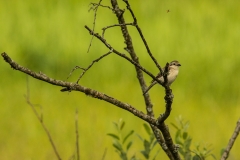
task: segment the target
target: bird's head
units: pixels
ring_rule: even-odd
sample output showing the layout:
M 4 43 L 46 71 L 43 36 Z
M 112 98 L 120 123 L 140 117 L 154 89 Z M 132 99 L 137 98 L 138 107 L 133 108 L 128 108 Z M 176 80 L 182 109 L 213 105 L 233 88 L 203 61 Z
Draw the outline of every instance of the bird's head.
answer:
M 173 60 L 175 61 L 170 62 L 169 67 L 173 69 L 178 69 L 181 65 L 177 60 Z

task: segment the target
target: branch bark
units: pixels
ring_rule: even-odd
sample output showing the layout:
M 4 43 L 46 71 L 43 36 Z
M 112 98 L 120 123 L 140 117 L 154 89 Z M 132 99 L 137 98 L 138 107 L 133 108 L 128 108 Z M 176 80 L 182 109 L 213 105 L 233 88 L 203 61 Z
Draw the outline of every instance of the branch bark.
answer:
M 170 133 L 168 130 L 167 126 L 165 125 L 164 121 L 168 116 L 170 113 L 173 96 L 169 97 L 168 93 L 173 93 L 168 91 L 171 89 L 165 85 L 162 86 L 164 86 L 166 90 L 166 95 L 165 99 L 169 98 L 166 101 L 166 107 L 169 114 L 165 114 L 164 118 L 159 119 L 162 121 L 157 121 L 158 125 L 158 129 L 160 129 L 163 135 L 164 139 L 164 140 L 159 138 L 163 138 L 162 137 L 155 127 L 151 127 L 155 135 L 158 139 L 157 139 L 160 144 L 170 159 L 180 159 L 178 152 L 174 146 Z M 126 46 L 125 50 L 127 50 L 131 57 L 134 62 L 141 66 L 139 63 L 138 58 L 136 55 L 134 48 L 133 49 L 132 39 L 129 33 L 128 32 L 127 26 L 121 24 L 126 24 L 123 16 L 124 12 L 124 11 L 119 8 L 118 5 L 117 0 L 111 0 L 111 2 L 115 15 L 116 15 L 121 28 L 122 34 L 124 38 Z M 138 26 L 136 17 L 135 17 L 127 0 L 123 1 L 127 4 L 127 8 L 129 9 L 134 20 L 134 23 L 147 49 L 148 53 L 155 63 L 161 72 L 162 72 L 162 70 L 160 66 L 152 55 L 150 50 L 144 37 L 139 26 Z M 135 65 L 137 75 L 143 94 L 147 87 L 144 79 L 143 74 L 141 69 Z M 151 116 L 152 117 L 154 117 L 154 113 L 153 113 L 151 100 L 148 94 L 144 94 L 144 98 L 146 106 L 147 114 Z M 163 146 L 168 146 L 164 148 Z
M 236 141 L 238 134 L 239 136 L 240 128 L 240 118 L 237 122 L 237 124 L 233 134 L 229 141 L 228 145 L 224 151 L 223 156 L 222 154 L 221 160 L 226 160 L 228 157 L 231 149 L 234 144 L 235 140 Z
M 49 77 L 43 73 L 37 73 L 31 70 L 20 65 L 12 60 L 7 54 L 7 53 L 4 52 L 1 54 L 5 61 L 10 64 L 10 65 L 13 69 L 18 70 L 33 77 L 34 78 L 44 81 L 53 85 L 59 86 L 67 88 L 72 91 L 79 91 L 85 93 L 85 94 L 90 96 L 93 98 L 95 98 L 106 101 L 107 102 L 119 107 L 130 112 L 136 116 L 153 125 L 156 126 L 156 122 L 158 121 L 150 116 L 149 116 L 138 110 L 134 107 L 129 104 L 125 103 L 122 102 L 114 98 L 103 93 L 97 91 L 93 89 L 88 88 L 75 83 L 68 82 L 60 80 L 57 80 Z

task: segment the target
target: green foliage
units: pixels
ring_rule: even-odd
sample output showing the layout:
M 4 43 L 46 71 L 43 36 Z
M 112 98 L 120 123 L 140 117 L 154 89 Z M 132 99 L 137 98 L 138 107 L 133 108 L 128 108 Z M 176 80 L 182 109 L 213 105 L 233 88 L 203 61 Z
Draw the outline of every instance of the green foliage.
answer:
M 216 158 L 212 152 L 211 145 L 205 145 L 201 146 L 200 144 L 197 144 L 194 149 L 191 149 L 192 145 L 192 139 L 189 134 L 188 131 L 190 125 L 189 121 L 184 121 L 184 119 L 180 116 L 179 115 L 176 119 L 177 124 L 171 123 L 172 125 L 177 131 L 175 135 L 175 143 L 180 146 L 179 147 L 179 152 L 183 158 L 185 160 L 204 160 L 208 157 L 212 157 L 213 159 L 217 159 Z M 113 122 L 114 125 L 117 131 L 117 134 L 109 133 L 107 135 L 113 138 L 113 144 L 112 144 L 119 156 L 122 160 L 134 160 L 138 159 L 135 154 L 130 157 L 128 156 L 129 150 L 133 143 L 134 142 L 130 139 L 130 137 L 134 132 L 133 130 L 129 131 L 124 137 L 123 133 L 122 133 L 126 122 L 121 119 L 120 118 L 118 122 Z M 148 124 L 143 124 L 144 130 L 145 130 L 147 134 L 147 139 L 142 136 L 138 134 L 137 135 L 141 141 L 143 145 L 144 149 L 140 151 L 144 158 L 148 160 L 150 159 L 151 152 L 152 152 L 154 147 L 156 146 L 157 142 L 153 133 L 151 129 Z M 155 160 L 160 150 L 160 148 L 153 157 L 152 160 Z
M 179 146 L 180 144 L 179 152 L 184 158 L 184 159 L 188 160 L 191 159 L 190 147 L 192 140 L 193 139 L 189 136 L 187 131 L 189 127 L 189 122 L 184 122 L 181 117 L 180 115 L 176 120 L 178 124 L 179 125 L 176 125 L 172 123 L 171 123 L 173 127 L 177 129 L 177 131 L 175 135 L 175 144 L 176 142 Z
M 192 139 L 189 135 L 188 130 L 190 123 L 189 125 L 189 121 L 187 121 L 185 122 L 183 118 L 180 116 L 179 115 L 176 119 L 177 125 L 176 125 L 173 123 L 171 123 L 172 125 L 177 131 L 175 135 L 175 143 L 176 143 L 180 146 L 179 151 L 179 152 L 182 156 L 184 160 L 203 160 L 210 156 L 216 159 L 214 155 L 211 152 L 213 151 L 210 148 L 211 145 L 206 145 L 208 146 L 201 147 L 200 144 L 197 144 L 194 150 L 191 150 Z M 195 155 L 192 155 L 193 154 Z
M 136 160 L 135 155 L 131 156 L 131 158 L 128 158 L 128 152 L 133 143 L 133 141 L 131 140 L 127 143 L 128 138 L 135 132 L 133 130 L 129 131 L 129 133 L 128 134 L 124 136 L 122 133 L 122 131 L 125 125 L 125 122 L 121 119 L 120 118 L 118 122 L 113 122 L 114 125 L 117 131 L 117 133 L 116 134 L 110 133 L 106 134 L 109 136 L 113 138 L 113 146 L 116 150 L 116 151 L 119 155 L 122 160 L 126 160 L 130 159 L 131 160 Z
M 134 132 L 133 130 L 129 131 L 129 132 L 127 135 L 123 136 L 122 132 L 126 122 L 121 119 L 120 118 L 118 122 L 113 122 L 114 125 L 117 131 L 117 134 L 109 133 L 107 135 L 113 138 L 113 146 L 116 150 L 122 160 L 129 160 L 127 159 L 133 160 L 140 159 L 135 156 L 137 155 L 132 155 L 129 159 L 128 154 L 129 150 L 133 143 L 133 142 L 131 139 L 127 144 L 127 141 L 129 138 Z M 146 132 L 148 136 L 148 139 L 146 139 L 141 136 L 137 134 L 137 135 L 142 142 L 144 149 L 139 152 L 144 156 L 145 159 L 150 159 L 150 154 L 153 149 L 157 143 L 155 137 L 150 128 L 147 124 L 143 124 L 144 129 Z M 159 149 L 152 159 L 153 160 L 155 160 L 157 155 L 158 154 L 160 150 Z
M 211 153 L 213 149 L 211 149 L 211 145 L 206 145 L 205 147 L 205 144 L 202 148 L 200 144 L 197 144 L 195 147 L 197 148 L 193 150 L 193 153 L 197 154 L 193 156 L 193 160 L 203 160 L 210 156 L 214 159 L 216 159 L 216 157 Z
M 148 159 L 150 158 L 150 154 L 153 149 L 157 143 L 157 142 L 153 133 L 148 124 L 143 124 L 144 128 L 148 135 L 149 140 L 145 139 L 141 136 L 137 134 L 137 135 L 141 141 L 142 141 L 144 146 L 144 150 L 141 151 L 141 154 L 147 159 Z M 153 159 L 153 160 L 155 159 L 157 155 L 160 150 L 158 150 L 158 151 L 155 155 Z

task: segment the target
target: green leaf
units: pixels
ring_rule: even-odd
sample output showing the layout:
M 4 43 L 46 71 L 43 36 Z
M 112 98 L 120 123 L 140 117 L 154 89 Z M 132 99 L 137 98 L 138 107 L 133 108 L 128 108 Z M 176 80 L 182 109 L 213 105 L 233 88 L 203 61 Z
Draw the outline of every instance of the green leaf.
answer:
M 174 123 L 170 123 L 175 129 L 180 130 Z
M 194 155 L 193 158 L 193 160 L 201 160 L 200 156 L 196 155 Z
M 206 155 L 210 154 L 210 151 L 211 153 L 213 149 L 207 149 L 206 147 L 205 155 L 208 156 Z
M 114 122 L 112 122 L 117 130 L 118 130 L 118 123 Z
M 175 142 L 178 144 L 183 145 L 183 143 L 181 139 L 181 131 L 179 129 L 176 133 L 175 138 Z
M 114 141 L 113 144 L 113 145 L 118 151 L 123 152 L 122 146 L 121 145 L 118 141 Z
M 188 121 L 184 124 L 183 125 L 183 130 L 186 131 L 187 131 L 190 125 L 189 121 Z
M 150 128 L 148 124 L 144 123 L 143 125 L 145 130 L 148 134 L 149 135 L 153 134 L 152 133 Z
M 107 134 L 107 135 L 117 140 L 121 140 L 120 139 L 117 135 L 110 133 Z
M 142 151 L 141 150 L 142 155 L 147 159 L 149 159 L 149 155 L 147 154 L 150 152 Z
M 212 158 L 216 160 L 217 158 L 216 159 L 215 155 L 211 154 L 210 156 L 214 157 Z
M 188 136 L 188 133 L 187 132 L 183 132 L 183 138 L 185 141 Z
M 141 141 L 145 141 L 144 140 L 140 135 L 136 134 Z
M 196 148 L 199 153 L 200 150 L 200 144 L 196 144 Z
M 123 129 L 125 125 L 125 121 L 122 121 L 122 123 L 120 127 L 120 131 L 121 130 Z
M 133 142 L 131 141 L 130 141 L 127 146 L 126 149 L 128 151 L 130 147 L 131 147 Z
M 144 140 L 144 146 L 145 150 L 149 151 L 150 149 L 150 143 L 146 140 Z
M 192 140 L 193 139 L 189 138 L 184 142 L 184 146 L 186 147 L 183 147 L 187 150 L 191 149 L 190 148 L 190 147 Z
M 137 160 L 136 155 L 134 155 L 129 159 L 132 160 Z
M 179 148 L 178 150 L 180 154 L 181 152 L 181 155 L 184 155 L 185 151 L 184 153 L 183 148 Z
M 125 152 L 121 152 L 120 156 L 122 160 L 128 160 L 127 156 Z
M 123 140 L 123 145 L 127 139 L 134 133 L 134 130 L 131 130 L 126 136 Z
M 187 151 L 187 152 L 184 153 L 184 160 L 192 160 L 192 158 L 191 153 Z

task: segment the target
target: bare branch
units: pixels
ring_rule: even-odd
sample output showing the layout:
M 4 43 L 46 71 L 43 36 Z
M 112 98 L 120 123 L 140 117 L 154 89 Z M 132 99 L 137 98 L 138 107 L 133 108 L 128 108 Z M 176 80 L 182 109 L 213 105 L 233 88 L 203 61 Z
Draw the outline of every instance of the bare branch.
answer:
M 106 6 L 99 3 L 91 3 L 89 4 L 93 6 L 88 10 L 91 11 L 89 10 L 94 10 L 94 11 L 100 6 L 101 7 L 110 9 L 112 12 L 113 10 L 114 9 L 109 6 Z
M 166 146 L 164 147 L 167 147 L 170 151 L 171 153 L 174 158 L 174 160 L 179 160 L 181 159 L 179 154 L 178 153 L 178 146 L 175 146 L 173 142 L 172 138 L 167 125 L 163 122 L 162 123 L 158 124 L 160 123 L 156 123 L 159 125 L 156 127 L 160 129 L 165 141 Z
M 87 71 L 93 66 L 93 64 L 99 61 L 103 58 L 107 56 L 111 53 L 112 53 L 112 50 L 110 50 L 110 51 L 96 59 L 92 61 L 92 63 L 85 69 L 84 70 L 80 76 L 79 77 L 76 83 L 78 83 L 83 76 L 86 72 Z
M 89 31 L 89 32 L 92 36 L 93 35 L 101 41 L 105 46 L 111 50 L 112 50 L 112 52 L 120 56 L 121 57 L 122 57 L 131 63 L 136 67 L 138 68 L 147 74 L 155 80 L 160 84 L 163 85 L 161 81 L 157 78 L 152 73 L 148 71 L 144 68 L 138 63 L 126 56 L 125 54 L 121 53 L 115 49 L 108 43 L 107 42 L 106 40 L 97 33 L 94 33 L 93 30 L 92 30 L 87 26 L 84 27 Z
M 68 79 L 76 69 L 80 69 L 83 70 L 82 74 L 80 75 L 76 83 L 79 83 L 80 80 L 83 76 L 93 65 L 95 63 L 99 61 L 103 58 L 110 54 L 111 52 L 112 54 L 112 50 L 110 50 L 110 51 L 96 59 L 92 61 L 92 63 L 86 68 L 81 67 L 79 66 L 75 66 L 71 71 L 68 77 L 66 78 Z
M 163 137 L 161 133 L 160 132 L 160 131 L 156 126 L 150 125 L 156 138 L 156 139 L 160 145 L 161 147 L 165 152 L 169 158 L 171 160 L 175 160 L 171 152 L 167 146 Z
M 72 74 L 75 70 L 80 69 L 84 71 L 87 69 L 84 68 L 79 66 L 75 66 L 71 71 L 67 78 L 68 80 L 70 78 Z
M 102 0 L 99 0 L 98 4 L 96 6 L 92 5 L 95 7 L 92 7 L 88 10 L 91 11 L 89 10 L 94 10 L 94 15 L 93 26 L 92 30 L 94 31 L 95 30 L 96 20 L 97 12 L 98 8 L 101 4 Z M 87 53 L 88 53 L 92 44 L 92 43 L 94 36 L 92 36 L 88 49 Z
M 228 157 L 231 149 L 234 144 L 235 140 L 236 141 L 238 134 L 239 136 L 240 128 L 240 118 L 237 122 L 237 124 L 233 134 L 230 140 L 229 141 L 228 145 L 225 150 L 221 158 L 221 160 L 226 160 Z
M 75 83 L 72 83 L 60 80 L 57 80 L 49 77 L 44 74 L 41 73 L 41 74 L 34 72 L 29 69 L 22 66 L 13 61 L 4 51 L 2 54 L 1 54 L 5 61 L 10 64 L 11 67 L 22 72 L 31 76 L 34 78 L 38 79 L 57 86 L 60 86 L 68 88 L 69 90 L 76 91 L 84 92 L 85 94 L 90 96 L 93 98 L 95 98 L 106 101 L 107 102 L 119 107 L 130 112 L 136 116 L 151 124 L 156 126 L 156 119 L 152 118 L 152 117 L 145 114 L 141 111 L 138 110 L 131 105 L 126 103 L 124 103 L 103 93 L 97 91 L 80 85 Z
M 102 27 L 103 32 L 102 33 L 102 38 L 104 38 L 105 31 L 110 28 L 118 26 L 129 25 L 135 25 L 132 23 L 127 23 L 125 24 L 116 24 L 104 27 L 103 29 Z
M 134 22 L 133 22 L 135 27 L 136 27 L 144 44 L 149 55 L 152 59 L 157 67 L 161 73 L 162 74 L 163 72 L 161 67 L 157 61 L 152 54 L 145 38 L 137 22 L 137 20 L 134 14 L 134 12 L 133 12 L 129 3 L 128 0 L 122 0 L 126 3 L 127 7 L 127 8 L 130 12 L 133 18 Z
M 166 144 L 164 139 L 161 133 L 157 127 L 152 125 L 150 125 L 156 138 L 158 142 L 169 158 L 169 159 L 174 160 L 175 158 L 174 159 L 173 155 Z M 154 113 L 153 112 L 151 104 L 150 106 L 147 106 L 147 114 L 151 116 L 152 117 L 154 117 Z M 165 69 L 168 68 L 168 62 L 165 67 Z M 160 122 L 164 122 L 165 118 L 163 121 Z M 160 121 L 159 118 L 158 121 Z M 167 70 L 166 72 L 168 72 Z
M 145 71 L 141 69 L 139 69 L 141 68 L 136 66 L 139 65 L 138 57 L 137 57 L 133 47 L 132 40 L 128 32 L 127 26 L 125 25 L 121 26 L 120 25 L 122 33 L 125 40 L 126 45 L 127 45 L 126 49 L 129 53 L 133 61 L 135 61 L 137 65 L 136 64 L 135 66 L 137 74 L 138 79 L 142 89 L 143 94 L 146 89 L 146 85 L 143 76 L 142 71 Z M 169 158 L 173 158 L 172 157 L 173 155 L 174 159 L 180 159 L 180 157 L 177 150 L 174 145 L 173 141 L 172 141 L 170 133 L 167 129 L 167 127 L 163 122 L 159 124 L 158 127 L 161 131 L 165 140 L 167 148 L 171 149 L 170 150 L 170 153 L 172 156 L 170 155 L 169 154 Z M 111 0 L 112 5 L 114 9 L 116 15 L 118 19 L 119 24 L 125 24 L 125 21 L 123 15 L 124 11 L 119 8 L 118 6 L 119 6 L 116 0 Z M 149 54 L 152 58 L 159 69 L 161 73 L 163 73 L 161 68 L 158 64 L 156 60 L 152 55 L 144 37 L 143 36 L 141 31 L 139 27 L 137 27 L 137 23 L 136 18 L 134 18 L 135 22 L 135 24 L 143 40 Z M 144 96 L 147 112 L 152 111 L 152 104 L 150 98 L 148 94 L 145 94 Z M 133 13 L 127 0 L 125 0 L 123 1 L 127 4 L 127 8 L 130 9 L 131 14 L 135 17 Z M 156 78 L 151 76 L 154 80 L 158 78 Z M 157 81 L 157 82 L 162 85 L 159 81 Z
M 76 146 L 77 160 L 80 160 L 80 155 L 79 150 L 80 152 L 79 145 L 79 140 L 78 125 L 78 111 L 76 108 L 75 119 L 75 126 L 76 140 Z
M 61 158 L 53 141 L 53 139 L 50 134 L 50 133 L 44 123 L 42 118 L 42 114 L 41 112 L 40 116 L 35 108 L 35 105 L 30 102 L 30 95 L 28 83 L 28 77 L 27 80 L 27 94 L 25 96 L 26 100 L 28 104 L 32 109 L 35 115 L 43 128 L 45 132 L 46 133 L 51 145 L 58 160 L 61 160 Z

